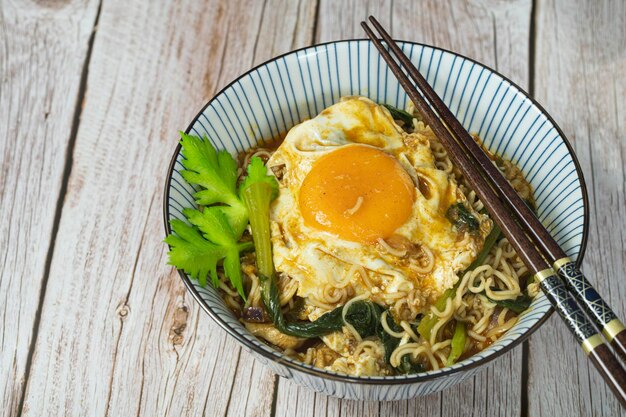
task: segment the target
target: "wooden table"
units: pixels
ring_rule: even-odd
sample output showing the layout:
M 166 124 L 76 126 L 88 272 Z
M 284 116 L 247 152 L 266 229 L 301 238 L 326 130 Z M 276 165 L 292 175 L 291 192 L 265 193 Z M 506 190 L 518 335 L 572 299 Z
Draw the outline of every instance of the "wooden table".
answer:
M 626 316 L 626 169 L 626 2 L 620 0 L 590 1 L 475 0 L 471 1 L 287 1 L 43 0 L 35 2 L 7 0 L 0 2 L 0 347 L 0 416 L 158 416 L 162 415 L 251 416 L 446 416 L 468 414 L 479 416 L 615 416 L 623 412 L 555 315 L 522 347 L 513 350 L 476 377 L 447 391 L 407 401 L 382 403 L 346 401 L 320 395 L 271 374 L 222 331 L 197 306 L 174 271 L 166 265 L 162 212 L 162 193 L 167 164 L 177 141 L 177 131 L 183 129 L 204 103 L 231 80 L 254 65 L 286 51 L 323 41 L 364 37 L 358 22 L 374 13 L 396 38 L 428 43 L 460 52 L 497 69 L 531 92 L 551 113 L 575 146 L 586 177 L 591 206 L 591 228 L 584 268 L 622 317 Z

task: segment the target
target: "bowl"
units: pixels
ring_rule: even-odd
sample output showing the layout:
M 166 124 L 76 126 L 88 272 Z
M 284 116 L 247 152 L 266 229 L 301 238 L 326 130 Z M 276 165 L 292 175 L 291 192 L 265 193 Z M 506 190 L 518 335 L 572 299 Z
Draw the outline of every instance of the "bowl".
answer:
M 477 132 L 491 151 L 516 163 L 533 187 L 539 217 L 569 256 L 580 262 L 586 245 L 588 230 L 588 207 L 586 189 L 580 166 L 568 141 L 544 109 L 512 82 L 493 70 L 467 57 L 439 48 L 413 42 L 399 42 L 402 48 L 467 130 Z M 228 85 L 206 104 L 185 130 L 199 136 L 206 135 L 218 149 L 225 149 L 234 154 L 256 145 L 270 141 L 300 122 L 313 117 L 343 96 L 363 95 L 377 102 L 405 108 L 408 98 L 370 40 L 349 40 L 322 44 L 294 51 L 268 61 L 252 69 Z M 203 288 L 181 271 L 182 280 L 193 297 L 217 324 L 275 373 L 319 392 L 338 397 L 363 400 L 399 400 L 432 393 L 452 386 L 475 374 L 496 358 L 520 344 L 546 320 L 552 309 L 545 296 L 539 295 L 513 328 L 485 350 L 450 367 L 420 374 L 388 377 L 361 377 L 344 375 L 316 368 L 288 357 L 252 336 L 225 305 L 217 291 L 210 286 Z M 164 216 L 166 232 L 170 234 L 169 221 L 176 218 L 183 219 L 182 208 L 196 206 L 192 197 L 194 190 L 182 179 L 180 145 L 176 149 L 168 169 L 164 195 Z

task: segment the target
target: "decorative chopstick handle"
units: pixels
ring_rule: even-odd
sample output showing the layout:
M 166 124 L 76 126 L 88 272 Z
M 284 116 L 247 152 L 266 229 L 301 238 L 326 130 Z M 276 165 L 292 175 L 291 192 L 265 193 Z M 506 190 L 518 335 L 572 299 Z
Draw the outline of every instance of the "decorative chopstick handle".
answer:
M 555 273 L 553 269 L 546 269 L 534 275 L 548 299 L 555 308 L 574 336 L 603 378 L 620 401 L 623 407 L 626 407 L 626 373 L 621 364 L 606 345 L 602 337 L 566 288 L 564 283 Z
M 565 257 L 553 263 L 554 268 L 581 305 L 584 309 L 596 322 L 606 339 L 612 345 L 619 356 L 626 362 L 626 328 L 609 306 L 598 293 L 585 277 L 575 263 L 569 258 Z
M 461 170 L 477 193 L 522 259 L 534 271 L 539 271 L 535 275 L 548 299 L 556 309 L 601 375 L 622 404 L 626 409 L 626 373 L 620 362 L 612 353 L 590 320 L 576 302 L 554 270 L 545 261 L 544 257 L 538 250 L 518 223 L 512 220 L 493 188 L 489 185 L 466 154 L 456 146 L 456 140 L 415 87 L 415 74 L 420 74 L 417 70 L 375 19 L 370 18 L 387 43 L 397 56 L 407 61 L 405 68 L 412 77 L 413 81 L 406 75 L 365 21 L 361 25 L 407 93 L 435 134 L 439 136 L 451 159 Z

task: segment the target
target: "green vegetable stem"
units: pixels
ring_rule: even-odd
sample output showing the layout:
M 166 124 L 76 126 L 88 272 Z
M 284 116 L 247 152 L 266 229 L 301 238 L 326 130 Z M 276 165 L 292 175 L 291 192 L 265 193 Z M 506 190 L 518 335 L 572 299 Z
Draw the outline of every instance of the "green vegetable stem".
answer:
M 452 338 L 451 345 L 451 350 L 446 365 L 450 366 L 457 362 L 457 361 L 464 352 L 467 336 L 464 322 L 457 321 L 455 326 L 455 330 Z
M 439 317 L 435 315 L 430 311 L 420 322 L 417 328 L 418 332 L 424 339 L 429 340 L 431 336 L 432 330 L 435 325 L 439 319 Z M 449 299 L 453 298 L 456 294 L 456 287 L 448 289 L 435 301 L 434 307 L 439 311 L 444 310 L 446 306 Z
M 499 239 L 501 235 L 501 231 L 499 226 L 494 222 L 492 229 L 485 239 L 483 246 L 481 250 L 475 259 L 470 265 L 463 273 L 461 276 L 465 274 L 465 272 L 471 271 L 484 264 L 485 259 L 493 247 Z
M 272 255 L 270 232 L 270 203 L 278 194 L 278 185 L 275 178 L 267 174 L 267 170 L 261 159 L 257 157 L 253 157 L 248 167 L 248 175 L 241 185 L 240 190 L 240 194 L 246 207 L 250 217 L 249 219 L 255 246 L 257 265 L 260 275 L 267 277 L 273 275 L 274 271 Z

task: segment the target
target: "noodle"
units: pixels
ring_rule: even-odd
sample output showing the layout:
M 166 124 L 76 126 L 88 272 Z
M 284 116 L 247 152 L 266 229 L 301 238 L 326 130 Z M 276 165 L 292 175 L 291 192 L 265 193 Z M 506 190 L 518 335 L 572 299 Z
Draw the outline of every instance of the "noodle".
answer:
M 396 332 L 391 329 L 388 324 L 387 319 L 388 311 L 384 311 L 381 315 L 381 319 L 380 321 L 382 326 L 385 331 L 386 332 L 391 335 L 398 338 L 402 338 L 404 336 L 404 332 Z
M 368 274 L 366 270 L 363 266 L 358 265 L 354 265 L 352 266 L 357 268 L 356 269 L 361 277 L 361 278 L 368 288 L 370 288 L 374 287 L 369 279 Z
M 417 341 L 419 340 L 419 338 L 407 322 L 403 320 L 402 322 L 401 320 L 400 326 L 404 329 L 405 333 L 409 335 L 410 336 L 412 340 Z M 388 332 L 389 333 L 387 330 L 387 329 L 384 330 Z
M 406 255 L 407 251 L 406 249 L 404 250 L 398 250 L 391 247 L 384 239 L 378 237 L 377 242 L 387 253 L 397 257 L 402 257 Z
M 415 272 L 419 274 L 426 274 L 432 271 L 434 267 L 434 256 L 431 250 L 425 247 L 421 247 L 422 254 L 427 258 L 427 264 L 423 265 L 411 259 L 409 265 L 411 269 Z
M 370 340 L 364 340 L 358 344 L 353 353 L 354 356 L 359 356 L 364 350 L 368 349 L 376 351 L 380 350 L 380 347 L 378 343 L 374 341 Z
M 496 335 L 497 336 L 505 332 L 515 325 L 518 319 L 517 317 L 513 317 L 501 325 L 495 327 L 490 330 L 486 333 L 486 337 L 494 339 Z
M 359 196 L 354 206 L 351 208 L 345 211 L 344 214 L 351 216 L 357 212 L 361 206 L 364 200 L 362 196 Z
M 465 273 L 461 278 L 455 296 L 447 301 L 445 308 L 441 312 L 432 306 L 431 312 L 439 318 L 437 323 L 432 327 L 430 340 L 422 343 L 405 344 L 396 348 L 392 354 L 392 364 L 397 363 L 404 354 L 411 352 L 414 358 L 422 357 L 430 363 L 432 369 L 437 369 L 445 364 L 446 356 L 443 351 L 452 342 L 450 336 L 441 340 L 441 331 L 452 320 L 460 320 L 466 322 L 468 337 L 480 343 L 497 337 L 511 328 L 517 321 L 516 315 L 506 320 L 509 309 L 503 309 L 497 313 L 496 326 L 489 328 L 495 309 L 495 304 L 482 296 L 477 297 L 472 294 L 484 293 L 492 300 L 508 300 L 517 298 L 521 293 L 518 278 L 528 271 L 506 239 L 501 239 L 492 249 L 488 255 L 484 265 Z M 474 191 L 469 189 L 460 174 L 456 173 L 443 147 L 423 123 L 417 122 L 414 129 L 418 132 L 425 132 L 431 142 L 431 148 L 438 168 L 455 176 L 470 205 L 478 212 L 484 208 Z M 409 334 L 411 339 L 417 342 L 422 339 L 417 335 L 408 333 L 411 327 L 400 322 L 405 334 Z M 513 183 L 517 190 L 520 184 Z M 466 234 L 463 240 L 470 238 Z
M 393 281 L 394 273 L 366 263 L 340 259 L 335 252 L 318 249 L 325 256 L 329 256 L 344 268 L 338 268 L 319 281 L 319 285 L 307 293 L 305 306 L 300 315 L 312 319 L 342 305 L 341 315 L 345 323 L 343 332 L 337 332 L 334 338 L 324 338 L 315 345 L 308 344 L 306 349 L 284 351 L 289 355 L 295 357 L 308 364 L 347 374 L 363 372 L 381 375 L 394 373 L 390 367 L 398 367 L 406 355 L 427 369 L 435 370 L 445 366 L 450 355 L 455 323 L 463 323 L 467 334 L 464 355 L 483 349 L 513 327 L 518 319 L 518 314 L 497 304 L 503 300 L 514 300 L 524 293 L 520 281 L 529 271 L 506 238 L 500 238 L 492 247 L 481 265 L 459 276 L 454 295 L 449 297 L 440 311 L 433 302 L 439 294 L 436 289 L 424 288 L 408 280 L 395 283 L 393 288 L 385 288 L 386 282 Z M 470 207 L 476 213 L 484 213 L 484 205 L 459 171 L 452 163 L 444 147 L 430 129 L 415 115 L 411 139 L 430 145 L 435 167 L 457 183 L 455 198 Z M 436 259 L 432 249 L 424 245 L 392 238 L 376 238 L 375 246 L 384 259 L 396 258 L 419 280 L 429 280 L 436 266 Z M 352 304 L 360 300 L 370 300 L 387 306 L 380 315 L 380 324 L 383 331 L 392 337 L 400 340 L 396 348 L 390 353 L 389 364 L 384 364 L 385 348 L 379 339 L 363 338 L 350 323 L 345 322 L 346 313 Z M 261 288 L 253 256 L 244 256 L 241 260 L 246 298 L 245 304 L 223 273 L 219 273 L 219 289 L 230 309 L 241 312 L 244 308 L 262 307 Z M 284 311 L 300 308 L 302 299 L 298 297 L 299 281 L 282 273 L 278 275 L 280 303 Z M 494 159 L 497 166 L 522 198 L 532 202 L 532 191 L 518 167 L 506 160 Z M 273 155 L 273 149 L 256 147 L 239 156 L 239 182 L 252 157 L 259 157 L 266 161 Z M 466 230 L 461 232 L 451 248 L 456 250 L 476 245 L 479 252 L 482 242 Z M 435 319 L 428 340 L 415 330 L 420 318 L 431 314 Z M 364 197 L 358 196 L 353 206 L 343 212 L 344 216 L 353 216 L 363 208 Z M 485 214 L 479 214 L 482 236 L 488 233 L 494 222 Z M 424 192 L 424 197 L 439 200 L 446 198 L 437 188 L 429 187 Z M 526 292 L 531 297 L 540 292 L 537 283 L 529 283 Z M 398 332 L 391 328 L 388 321 L 391 316 L 399 326 Z M 406 155 L 402 154 L 403 161 L 409 168 L 413 165 Z M 290 237 L 280 230 L 284 242 L 289 242 Z M 416 171 L 409 171 L 416 181 Z M 414 111 L 411 103 L 408 111 Z

